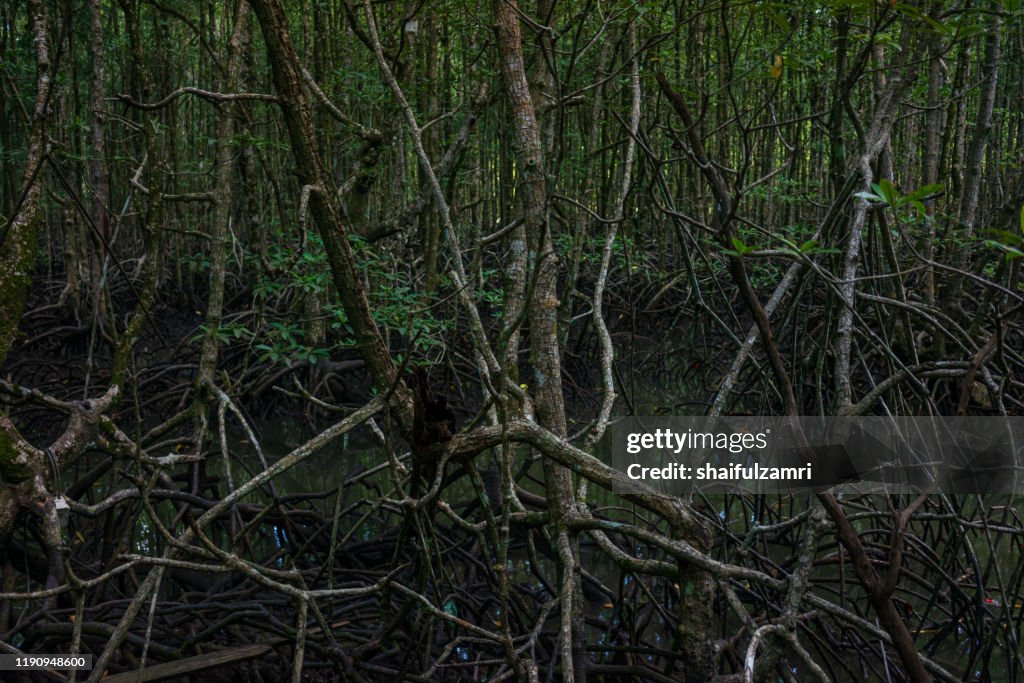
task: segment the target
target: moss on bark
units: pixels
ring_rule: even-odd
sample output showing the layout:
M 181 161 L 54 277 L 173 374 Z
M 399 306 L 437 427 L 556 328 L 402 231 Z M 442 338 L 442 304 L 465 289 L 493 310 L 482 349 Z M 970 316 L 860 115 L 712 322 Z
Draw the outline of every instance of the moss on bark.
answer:
M 24 310 L 28 290 L 30 285 L 38 222 L 38 213 L 33 211 L 33 215 L 16 218 L 4 244 L 0 246 L 0 302 L 4 302 L 0 309 L 0 365 L 3 364 L 16 336 L 20 319 Z
M 29 479 L 34 473 L 25 463 L 20 461 L 21 454 L 9 434 L 0 429 L 0 485 L 6 485 L 15 484 Z

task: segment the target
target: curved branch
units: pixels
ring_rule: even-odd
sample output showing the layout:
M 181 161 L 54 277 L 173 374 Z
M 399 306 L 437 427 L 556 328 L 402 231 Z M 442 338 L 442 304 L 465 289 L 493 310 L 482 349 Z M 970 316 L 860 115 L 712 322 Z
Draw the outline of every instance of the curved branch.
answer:
M 274 95 L 258 93 L 218 93 L 194 87 L 185 86 L 176 90 L 157 102 L 149 103 L 139 102 L 127 94 L 120 94 L 113 98 L 107 98 L 115 101 L 119 101 L 129 106 L 146 111 L 150 111 L 160 109 L 166 106 L 182 95 L 191 94 L 216 104 L 235 101 L 262 101 L 276 103 L 280 102 L 280 98 Z

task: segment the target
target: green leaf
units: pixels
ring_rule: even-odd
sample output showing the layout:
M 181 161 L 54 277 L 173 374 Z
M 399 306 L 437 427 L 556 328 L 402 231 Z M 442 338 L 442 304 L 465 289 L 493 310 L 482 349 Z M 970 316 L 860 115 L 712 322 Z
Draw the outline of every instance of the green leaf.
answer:
M 770 12 L 770 18 L 783 32 L 787 34 L 791 32 L 791 27 L 786 17 L 779 12 L 774 10 Z
M 964 41 L 981 34 L 986 30 L 982 26 L 975 24 L 969 24 L 961 27 L 958 32 L 957 35 L 958 40 Z
M 941 35 L 947 35 L 951 33 L 952 29 L 937 21 L 926 14 L 919 9 L 911 5 L 903 3 L 895 4 L 895 9 L 911 17 L 926 23 L 937 33 Z
M 937 183 L 923 186 L 905 196 L 905 199 L 909 201 L 924 199 L 943 190 L 943 186 Z
M 896 206 L 899 202 L 900 196 L 896 189 L 890 180 L 882 178 L 877 186 L 880 194 L 890 206 Z
M 1024 236 L 1007 231 L 995 229 L 988 229 L 985 232 L 998 240 L 999 243 L 1020 246 L 1024 246 Z M 1022 216 L 1024 216 L 1024 211 L 1022 211 Z
M 734 237 L 731 239 L 731 243 L 737 255 L 741 257 L 747 253 L 753 250 L 752 248 L 747 246 L 744 242 L 737 237 Z
M 998 249 L 1004 252 L 1006 260 L 1010 260 L 1024 257 L 1024 250 L 992 240 L 986 240 L 985 244 L 990 247 Z

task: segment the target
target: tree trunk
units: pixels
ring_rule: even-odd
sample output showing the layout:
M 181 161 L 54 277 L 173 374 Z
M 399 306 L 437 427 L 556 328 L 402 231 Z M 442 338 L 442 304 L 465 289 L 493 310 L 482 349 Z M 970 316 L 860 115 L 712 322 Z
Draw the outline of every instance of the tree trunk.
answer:
M 558 308 L 557 279 L 559 263 L 546 218 L 548 201 L 541 133 L 534 101 L 531 95 L 524 62 L 517 6 L 515 0 L 495 0 L 494 7 L 500 66 L 511 111 L 521 196 L 521 204 L 528 262 L 532 265 L 532 290 L 526 303 L 530 332 L 530 359 L 533 370 L 532 387 L 536 402 L 536 417 L 540 424 L 563 439 L 567 434 L 558 333 Z M 586 681 L 586 662 L 582 628 L 582 609 L 577 556 L 566 522 L 574 515 L 575 505 L 571 472 L 545 458 L 544 465 L 547 500 L 556 536 L 562 570 L 561 581 L 562 636 L 561 652 L 564 681 Z M 513 240 L 513 259 L 518 256 Z M 507 361 L 514 362 L 514 357 L 506 356 Z
M 378 393 L 388 393 L 400 379 L 387 345 L 375 324 L 349 242 L 348 233 L 316 143 L 311 104 L 302 85 L 301 69 L 287 29 L 287 17 L 279 0 L 252 0 L 252 5 L 260 24 L 272 70 L 273 78 L 296 163 L 295 172 L 302 186 L 310 188 L 310 210 L 323 241 L 334 283 L 356 337 L 356 343 L 369 369 Z M 411 396 L 403 383 L 391 394 L 404 430 L 409 433 L 412 423 Z
M 4 362 L 16 335 L 32 276 L 41 207 L 40 203 L 43 183 L 43 165 L 48 152 L 46 131 L 51 109 L 51 52 L 47 14 L 47 3 L 43 0 L 30 0 L 29 6 L 36 60 L 36 95 L 31 117 L 22 187 L 22 197 L 8 223 L 0 231 L 0 301 L 4 302 L 0 309 L 0 366 Z

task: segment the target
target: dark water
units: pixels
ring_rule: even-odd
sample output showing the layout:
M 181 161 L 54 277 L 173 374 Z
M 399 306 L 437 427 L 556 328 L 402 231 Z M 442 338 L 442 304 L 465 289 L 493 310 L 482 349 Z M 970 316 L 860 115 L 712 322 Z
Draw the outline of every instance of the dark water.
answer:
M 315 453 L 274 480 L 278 496 L 332 491 L 352 477 L 388 462 L 387 457 L 370 432 L 360 429 Z M 969 541 L 989 587 L 995 584 L 997 576 L 1012 588 L 1012 581 L 1022 569 L 1021 536 L 1001 538 L 998 543 L 988 543 L 983 530 L 969 530 L 963 537 Z M 257 436 L 267 461 L 274 462 L 313 435 L 311 428 L 301 421 L 290 419 L 263 420 L 258 426 Z M 967 680 L 981 680 L 981 671 L 965 672 L 973 647 L 983 647 L 985 643 L 975 643 L 961 626 L 954 636 L 945 639 L 930 657 Z M 232 477 L 235 488 L 264 468 L 255 448 L 241 429 L 234 424 L 228 432 Z M 742 538 L 753 523 L 762 521 L 734 496 L 717 495 L 702 501 L 706 512 L 711 508 L 734 535 Z M 582 546 L 584 565 L 594 578 L 613 593 L 629 588 L 634 578 L 626 574 L 594 546 Z M 523 552 L 511 552 L 506 568 L 513 580 L 542 589 L 532 569 L 550 578 L 557 575 L 553 561 L 547 556 L 538 556 L 539 567 L 531 567 L 530 560 Z M 979 597 L 997 628 L 1017 630 L 1021 627 L 1021 605 L 1018 600 L 1006 605 L 983 594 Z M 1001 636 L 989 656 L 988 676 L 995 681 L 1013 680 L 1013 660 L 1021 660 L 1020 652 L 1008 652 Z M 444 498 L 458 511 L 476 496 L 471 483 L 463 477 L 445 488 Z M 610 598 L 591 591 L 587 606 L 588 614 L 607 622 L 619 618 Z M 655 612 L 652 627 L 647 630 L 649 646 L 670 648 L 672 633 Z M 593 485 L 588 487 L 588 501 L 592 507 L 621 506 L 623 501 L 613 494 Z M 370 539 L 384 531 L 377 520 L 364 522 L 358 529 L 340 529 L 339 537 L 351 533 L 352 539 Z M 335 513 L 336 495 L 325 495 L 302 502 L 330 520 Z M 917 635 L 919 647 L 926 647 L 937 630 L 910 617 L 906 622 Z M 139 552 L 154 552 L 157 539 L 144 518 L 140 521 Z M 386 467 L 364 480 L 386 494 L 392 486 L 390 471 Z M 859 600 L 865 602 L 850 567 L 846 567 L 847 607 Z M 218 452 L 207 464 L 207 474 L 225 477 L 224 458 Z M 264 539 L 268 553 L 284 545 L 283 530 L 275 528 L 273 534 Z M 835 563 L 815 571 L 816 580 L 838 581 Z M 961 515 L 977 519 L 978 499 L 964 500 Z M 1000 505 L 1016 514 L 1021 499 L 984 502 L 988 507 Z M 535 481 L 524 482 L 525 487 L 541 494 L 539 462 L 531 473 Z M 347 487 L 345 505 L 369 491 L 361 486 Z M 929 591 L 918 588 L 920 598 L 910 601 L 918 612 L 925 609 Z M 739 627 L 730 611 L 723 632 L 734 633 Z M 258 503 L 268 500 L 264 491 L 251 493 L 247 502 Z M 791 551 L 790 546 L 772 548 L 782 562 Z M 869 518 L 855 522 L 861 532 L 870 530 L 872 522 Z M 603 644 L 606 636 L 594 628 L 592 643 Z M 791 503 L 781 495 L 770 505 L 787 506 Z M 478 467 L 486 468 L 486 454 L 479 456 Z M 862 612 L 873 622 L 871 610 L 862 607 Z M 967 593 L 976 592 L 976 586 L 965 586 Z M 860 670 L 859 664 L 851 660 L 851 669 Z M 502 617 L 496 611 L 491 617 L 497 622 Z M 893 660 L 888 667 L 898 669 L 898 661 Z M 794 671 L 801 680 L 804 672 Z M 821 593 L 832 600 L 833 594 Z M 471 653 L 461 653 L 467 660 Z M 732 552 L 718 548 L 715 552 Z

